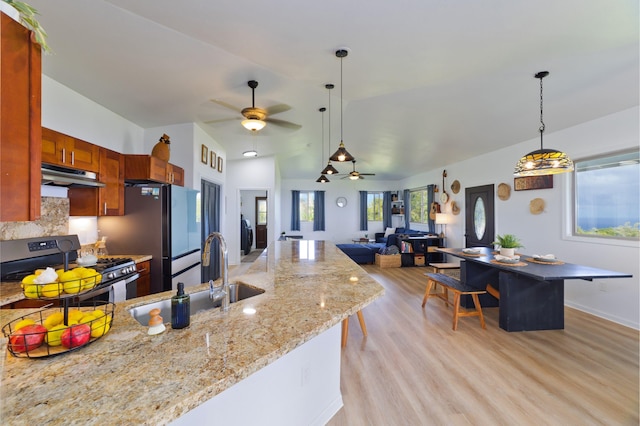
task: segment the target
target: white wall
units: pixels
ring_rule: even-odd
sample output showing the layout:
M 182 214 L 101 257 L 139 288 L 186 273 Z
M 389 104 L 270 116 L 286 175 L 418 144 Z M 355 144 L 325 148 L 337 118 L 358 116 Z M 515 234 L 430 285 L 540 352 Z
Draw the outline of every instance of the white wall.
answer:
M 598 280 L 594 282 L 579 280 L 570 280 L 565 283 L 565 304 L 631 327 L 640 328 L 639 255 L 639 242 L 625 243 L 605 242 L 601 240 L 568 238 L 564 225 L 571 199 L 568 193 L 570 175 L 555 175 L 553 189 L 518 191 L 513 191 L 513 169 L 518 159 L 524 154 L 539 148 L 539 136 L 528 141 L 463 162 L 447 165 L 447 188 L 456 178 L 461 184 L 461 191 L 456 195 L 449 193 L 462 209 L 460 215 L 452 217 L 455 222 L 447 226 L 447 246 L 460 248 L 464 243 L 464 198 L 465 188 L 489 184 L 507 183 L 512 187 L 511 198 L 505 202 L 495 197 L 496 234 L 511 233 L 520 237 L 525 247 L 522 251 L 528 254 L 540 254 L 551 253 L 568 262 L 633 274 L 633 278 Z M 575 160 L 598 154 L 639 147 L 639 111 L 636 107 L 561 131 L 545 134 L 544 147 L 564 150 Z M 402 181 L 400 186 L 409 188 L 422 186 L 426 182 L 441 184 L 442 170 L 434 170 Z M 544 199 L 546 204 L 545 211 L 539 215 L 532 215 L 529 211 L 529 201 L 538 197 Z M 444 209 L 450 213 L 450 202 Z
M 121 153 L 140 153 L 143 146 L 144 129 L 50 78 L 42 75 L 42 126 L 64 133 Z

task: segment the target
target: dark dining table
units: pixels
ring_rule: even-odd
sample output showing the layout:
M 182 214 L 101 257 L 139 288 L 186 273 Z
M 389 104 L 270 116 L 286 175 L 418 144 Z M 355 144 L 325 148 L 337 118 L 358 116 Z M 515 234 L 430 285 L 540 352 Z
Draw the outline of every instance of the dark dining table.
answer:
M 498 253 L 492 248 L 480 247 L 477 254 L 464 253 L 462 248 L 436 248 L 437 251 L 462 259 L 460 263 L 460 280 L 473 288 L 486 289 L 489 284 L 499 292 L 499 299 L 488 293 L 480 296 L 481 307 L 499 307 L 499 326 L 506 331 L 556 330 L 564 328 L 564 281 L 568 279 L 577 279 L 588 280 L 610 278 L 630 278 L 632 274 L 607 270 L 565 262 L 560 259 L 553 262 L 546 262 L 536 259 L 531 255 L 517 253 L 520 257 L 519 262 L 515 264 L 500 263 L 494 256 Z M 462 300 L 463 306 L 472 307 L 472 300 Z

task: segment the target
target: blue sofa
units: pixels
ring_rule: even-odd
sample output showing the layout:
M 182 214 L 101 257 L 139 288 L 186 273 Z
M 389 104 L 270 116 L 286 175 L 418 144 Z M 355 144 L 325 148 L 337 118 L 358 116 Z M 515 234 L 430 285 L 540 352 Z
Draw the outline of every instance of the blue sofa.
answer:
M 368 244 L 337 244 L 336 246 L 355 262 L 359 264 L 371 264 L 375 263 L 375 254 L 385 247 L 385 244 L 381 243 L 370 243 Z

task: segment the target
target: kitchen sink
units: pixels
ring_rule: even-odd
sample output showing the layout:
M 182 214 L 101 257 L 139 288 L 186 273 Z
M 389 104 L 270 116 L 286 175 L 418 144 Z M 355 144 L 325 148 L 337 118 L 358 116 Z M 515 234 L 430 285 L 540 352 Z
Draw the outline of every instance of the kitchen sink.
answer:
M 158 308 L 161 310 L 160 315 L 165 323 L 171 322 L 171 299 L 167 299 L 151 303 L 133 308 L 129 310 L 132 317 L 142 325 L 147 326 L 150 318 L 149 313 L 152 309 Z M 204 311 L 221 307 L 221 301 L 212 302 L 209 296 L 209 289 L 190 294 L 190 309 L 191 315 Z M 265 290 L 242 283 L 230 283 L 230 302 L 233 303 L 264 293 Z

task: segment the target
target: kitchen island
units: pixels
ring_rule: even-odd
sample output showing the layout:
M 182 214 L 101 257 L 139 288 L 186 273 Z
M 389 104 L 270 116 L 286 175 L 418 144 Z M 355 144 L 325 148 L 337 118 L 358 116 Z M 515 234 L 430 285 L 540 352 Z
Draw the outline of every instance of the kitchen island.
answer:
M 342 320 L 362 309 L 384 293 L 383 288 L 330 242 L 294 240 L 274 242 L 238 281 L 264 289 L 265 293 L 233 304 L 227 313 L 214 309 L 191 315 L 191 326 L 181 330 L 168 329 L 163 334 L 148 336 L 146 328 L 135 321 L 127 311 L 131 308 L 170 297 L 170 291 L 127 301 L 117 306 L 113 326 L 108 334 L 85 348 L 55 357 L 35 360 L 11 357 L 4 346 L 0 417 L 5 424 L 167 424 L 242 383 L 316 338 L 338 329 Z M 22 315 L 24 311 L 3 310 L 0 314 L 2 324 Z M 245 401 L 247 410 L 255 409 L 258 399 Z M 187 287 L 189 293 L 205 289 L 207 285 Z M 291 409 L 291 401 L 281 400 L 283 410 Z M 334 340 L 339 360 L 339 333 Z M 303 368 L 301 381 L 308 379 Z

